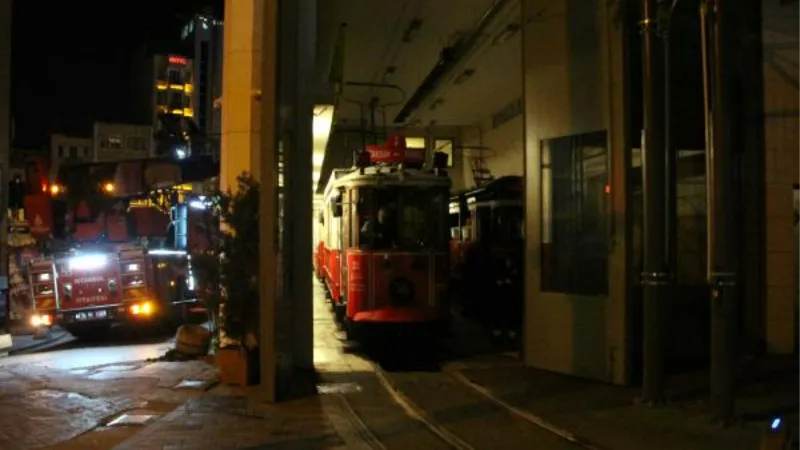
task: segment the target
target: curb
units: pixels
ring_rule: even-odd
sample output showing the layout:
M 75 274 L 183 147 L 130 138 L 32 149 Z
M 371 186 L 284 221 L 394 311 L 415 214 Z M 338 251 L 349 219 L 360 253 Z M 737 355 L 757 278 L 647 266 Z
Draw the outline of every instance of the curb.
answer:
M 540 417 L 516 407 L 501 399 L 496 396 L 487 388 L 471 380 L 458 369 L 454 368 L 450 365 L 446 365 L 442 368 L 442 372 L 447 374 L 460 383 L 470 388 L 488 400 L 505 409 L 523 419 L 567 441 L 587 450 L 608 450 L 606 447 L 590 441 L 567 430 L 559 427 L 551 423 Z
M 9 356 L 22 355 L 27 354 L 44 347 L 56 344 L 63 340 L 70 335 L 67 331 L 62 331 L 60 336 L 31 345 L 23 348 L 14 350 L 10 350 L 8 353 Z

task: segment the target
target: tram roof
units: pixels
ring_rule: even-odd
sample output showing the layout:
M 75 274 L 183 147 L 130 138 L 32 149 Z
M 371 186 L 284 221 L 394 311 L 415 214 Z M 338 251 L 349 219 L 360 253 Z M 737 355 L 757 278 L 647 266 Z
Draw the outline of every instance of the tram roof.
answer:
M 351 186 L 400 185 L 427 187 L 450 187 L 452 183 L 449 177 L 443 174 L 438 174 L 433 170 L 409 168 L 401 168 L 397 166 L 371 166 L 363 169 L 363 174 L 360 169 L 355 167 L 348 169 L 334 169 L 325 191 L 326 198 L 330 195 L 333 189 L 347 185 Z

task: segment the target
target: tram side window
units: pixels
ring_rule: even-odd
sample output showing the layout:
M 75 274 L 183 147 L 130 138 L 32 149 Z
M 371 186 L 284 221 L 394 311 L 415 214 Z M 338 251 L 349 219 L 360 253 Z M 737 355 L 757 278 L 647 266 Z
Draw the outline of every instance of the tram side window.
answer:
M 462 240 L 466 242 L 470 242 L 474 240 L 473 231 L 473 215 L 474 211 L 470 210 L 467 215 L 463 217 L 461 225 L 461 232 Z
M 449 220 L 450 234 L 451 240 L 458 241 L 462 241 L 461 231 L 461 227 L 459 215 L 457 211 L 453 211 L 451 207 L 451 211 L 449 215 Z

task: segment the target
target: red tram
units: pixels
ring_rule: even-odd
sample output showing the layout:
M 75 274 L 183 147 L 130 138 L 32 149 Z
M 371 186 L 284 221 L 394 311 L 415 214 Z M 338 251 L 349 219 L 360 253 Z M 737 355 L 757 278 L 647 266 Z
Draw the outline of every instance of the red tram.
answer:
M 524 239 L 523 179 L 518 176 L 505 176 L 495 180 L 485 186 L 452 196 L 449 205 L 451 239 L 450 244 L 453 280 L 460 288 L 463 295 L 459 295 L 465 315 L 487 318 L 487 309 L 497 309 L 497 305 L 485 305 L 487 299 L 497 297 L 498 285 L 503 293 L 520 297 L 507 304 L 512 305 L 522 302 L 522 271 Z
M 384 146 L 370 146 L 358 155 L 356 167 L 334 171 L 326 188 L 323 210 L 319 219 L 321 241 L 317 251 L 317 272 L 326 288 L 337 319 L 346 331 L 349 339 L 362 340 L 379 335 L 402 334 L 412 336 L 429 336 L 446 332 L 450 316 L 447 290 L 449 273 L 447 214 L 450 180 L 442 168 L 447 161 L 438 152 L 434 157 L 435 170 L 422 169 L 425 158 L 424 150 L 407 149 L 403 138 L 392 135 Z

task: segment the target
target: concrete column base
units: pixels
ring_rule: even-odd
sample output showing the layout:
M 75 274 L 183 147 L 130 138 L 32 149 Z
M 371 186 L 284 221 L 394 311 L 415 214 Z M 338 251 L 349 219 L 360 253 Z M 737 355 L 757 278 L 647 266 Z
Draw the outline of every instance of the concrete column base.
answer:
M 12 334 L 0 334 L 0 357 L 8 356 L 13 344 L 12 339 Z

